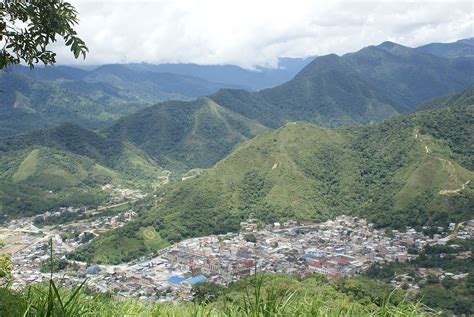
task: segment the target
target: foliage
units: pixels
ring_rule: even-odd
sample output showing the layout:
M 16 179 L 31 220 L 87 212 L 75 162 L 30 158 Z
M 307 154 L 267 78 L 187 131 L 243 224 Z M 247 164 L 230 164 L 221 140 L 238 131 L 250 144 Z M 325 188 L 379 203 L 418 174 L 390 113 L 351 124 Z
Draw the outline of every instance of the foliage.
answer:
M 51 263 L 51 259 L 48 259 L 43 261 L 40 264 L 40 269 L 39 267 L 40 272 L 45 273 L 51 272 L 56 273 L 60 271 L 62 271 L 66 269 L 69 263 L 67 260 L 63 259 L 53 259 Z
M 221 285 L 208 282 L 203 283 L 199 283 L 193 286 L 191 291 L 193 295 L 193 301 L 198 304 L 206 304 L 214 301 L 218 299 L 225 292 L 225 288 Z
M 420 256 L 413 260 L 405 263 L 395 262 L 383 265 L 375 264 L 366 272 L 367 276 L 386 282 L 391 281 L 396 275 L 407 274 L 415 279 L 421 287 L 421 290 L 417 298 L 431 308 L 443 311 L 446 315 L 455 314 L 472 314 L 474 311 L 474 306 L 472 303 L 472 298 L 474 294 L 472 284 L 474 274 L 472 257 L 465 259 L 460 259 L 456 258 L 455 254 L 466 251 L 473 252 L 474 248 L 472 240 L 453 240 L 450 245 L 442 246 L 429 246 L 424 249 Z M 456 274 L 460 274 L 469 273 L 466 278 L 455 280 L 448 276 L 441 279 L 431 274 L 423 281 L 418 275 L 417 270 L 421 268 L 436 270 L 442 270 L 449 273 Z M 456 248 L 452 247 L 456 244 Z
M 13 264 L 9 255 L 7 254 L 2 253 L 1 255 L 0 253 L 0 279 L 10 280 L 12 277 L 11 273 L 13 268 Z
M 338 291 L 332 286 L 312 279 L 297 281 L 293 278 L 274 275 L 263 276 L 259 275 L 239 282 L 226 288 L 222 288 L 218 296 L 213 302 L 164 304 L 142 302 L 130 299 L 122 300 L 115 300 L 109 296 L 94 294 L 88 295 L 84 288 L 84 283 L 71 290 L 58 286 L 52 279 L 47 286 L 34 285 L 25 290 L 16 291 L 8 288 L 0 288 L 0 310 L 11 316 L 150 316 L 190 316 L 227 317 L 314 316 L 339 316 L 343 315 L 360 316 L 430 316 L 416 304 L 405 301 L 398 304 L 394 304 L 387 300 L 380 305 L 358 301 Z
M 451 107 L 458 107 L 470 105 L 474 104 L 474 86 L 471 87 L 461 93 L 445 96 L 439 97 L 422 104 L 415 109 L 418 111 L 423 111 Z
M 0 85 L 1 89 L 0 100 L 0 136 L 8 136 L 43 128 L 55 126 L 65 122 L 73 122 L 83 127 L 94 129 L 102 128 L 110 125 L 117 120 L 155 103 L 167 100 L 188 100 L 214 92 L 228 85 L 210 82 L 197 78 L 174 74 L 138 70 L 130 65 L 105 65 L 92 70 L 86 70 L 65 66 L 38 68 L 31 70 L 23 66 L 13 66 L 0 73 Z
M 191 102 L 184 102 L 172 101 L 163 103 L 147 108 L 120 120 L 115 124 L 105 130 L 105 133 L 111 137 L 116 137 L 129 142 L 148 153 L 161 166 L 172 171 L 184 172 L 192 168 L 209 168 L 229 153 L 239 144 L 267 129 L 254 121 L 241 116 L 226 109 L 207 98 L 200 98 Z
M 363 127 L 348 127 L 336 129 L 326 129 L 303 123 L 290 123 L 277 130 L 263 133 L 239 146 L 233 153 L 199 176 L 170 186 L 160 191 L 164 200 L 158 204 L 144 203 L 140 208 L 140 217 L 133 226 L 137 228 L 151 226 L 167 241 L 172 242 L 191 237 L 237 231 L 240 223 L 251 215 L 267 223 L 292 219 L 307 221 L 321 221 L 344 213 L 367 218 L 378 226 L 402 229 L 406 226 L 441 225 L 466 220 L 471 216 L 473 191 L 469 186 L 459 193 L 451 195 L 440 195 L 440 190 L 461 188 L 466 181 L 473 178 L 471 163 L 473 106 L 466 106 L 416 113 L 407 117 L 393 119 L 382 124 Z M 119 231 L 110 234 L 120 240 Z M 88 247 L 100 244 L 100 238 Z M 425 145 L 432 149 L 427 154 Z M 93 252 L 100 254 L 100 248 Z
M 56 41 L 56 36 L 61 36 L 64 40 L 66 46 L 70 46 L 72 52 L 77 59 L 81 54 L 85 59 L 86 54 L 88 50 L 84 43 L 77 35 L 73 28 L 78 22 L 77 12 L 73 6 L 68 2 L 58 1 L 36 0 L 38 1 L 16 2 L 3 2 L 0 8 L 0 40 L 4 45 L 0 53 L 0 70 L 11 64 L 18 64 L 24 60 L 32 69 L 35 63 L 54 64 L 56 54 L 47 48 L 49 44 Z
M 461 91 L 473 83 L 472 60 L 461 57 L 450 60 L 393 43 L 387 42 L 380 45 L 366 47 L 357 52 L 344 55 L 340 57 L 333 54 L 316 58 L 291 80 L 279 86 L 257 92 L 224 89 L 209 97 L 226 108 L 249 118 L 255 119 L 268 127 L 277 128 L 289 121 L 304 121 L 330 127 L 351 124 L 368 124 L 381 121 L 397 114 L 412 111 L 419 104 L 440 95 Z
M 248 234 L 244 236 L 245 241 L 255 243 L 257 242 L 257 239 L 255 235 L 253 234 Z
M 146 188 L 154 185 L 158 176 L 163 175 L 161 169 L 145 154 L 131 145 L 107 138 L 93 132 L 72 124 L 64 124 L 56 128 L 43 130 L 8 138 L 0 139 L 0 209 L 6 215 L 31 215 L 62 206 L 97 206 L 108 198 L 110 193 L 101 189 L 99 185 L 110 184 Z

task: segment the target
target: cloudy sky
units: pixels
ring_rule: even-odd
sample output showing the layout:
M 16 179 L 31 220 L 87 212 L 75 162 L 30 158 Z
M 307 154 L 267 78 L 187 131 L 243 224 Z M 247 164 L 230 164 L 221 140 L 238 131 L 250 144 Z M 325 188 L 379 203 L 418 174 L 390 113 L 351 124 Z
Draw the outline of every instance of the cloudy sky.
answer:
M 90 49 L 90 53 L 85 61 L 75 62 L 67 50 L 58 45 L 59 63 L 66 64 L 76 63 L 89 64 L 142 62 L 156 63 L 171 62 L 189 62 L 201 64 L 235 64 L 249 68 L 255 65 L 274 66 L 279 56 L 299 57 L 332 53 L 341 54 L 357 50 L 365 46 L 379 43 L 388 40 L 409 46 L 416 46 L 431 42 L 447 42 L 474 36 L 474 2 L 436 1 L 389 1 L 375 0 L 371 2 L 364 1 L 308 0 L 144 0 L 70 0 L 79 12 L 81 20 L 77 30 Z

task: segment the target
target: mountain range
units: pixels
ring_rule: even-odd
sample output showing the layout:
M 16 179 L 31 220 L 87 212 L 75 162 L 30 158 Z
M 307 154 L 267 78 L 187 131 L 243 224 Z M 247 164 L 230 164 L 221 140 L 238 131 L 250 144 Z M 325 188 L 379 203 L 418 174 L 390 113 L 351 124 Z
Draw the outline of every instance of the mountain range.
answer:
M 137 112 L 118 121 L 106 130 L 108 135 L 131 143 L 145 151 L 161 166 L 174 172 L 181 172 L 185 169 L 208 168 L 228 154 L 242 141 L 256 134 L 251 132 L 246 132 L 235 125 L 225 125 L 225 130 L 214 130 L 218 126 L 224 127 L 222 119 L 208 111 L 206 117 L 199 115 L 190 119 L 189 114 L 207 104 L 211 104 L 242 122 L 246 122 L 244 126 L 259 124 L 258 132 L 265 128 L 278 128 L 287 122 L 304 121 L 326 127 L 349 125 L 372 124 L 396 116 L 415 111 L 419 104 L 438 96 L 462 91 L 474 82 L 474 58 L 469 57 L 455 58 L 445 58 L 389 42 L 367 47 L 357 52 L 341 56 L 331 55 L 318 57 L 304 68 L 292 79 L 281 85 L 255 92 L 238 89 L 223 89 L 205 98 L 171 104 L 167 102 Z M 229 138 L 229 127 L 236 129 L 243 137 Z M 196 134 L 195 126 L 202 130 Z M 209 134 L 202 134 L 205 129 Z
M 117 119 L 158 102 L 171 99 L 180 100 L 188 100 L 213 93 L 222 88 L 234 88 L 257 89 L 279 84 L 291 78 L 309 62 L 312 58 L 301 58 L 289 59 L 280 59 L 279 67 L 275 69 L 261 68 L 254 70 L 246 70 L 236 66 L 222 65 L 166 64 L 161 65 L 143 64 L 118 64 L 104 65 L 88 70 L 65 66 L 45 67 L 32 70 L 26 67 L 18 66 L 0 72 L 0 136 L 8 136 L 41 128 L 52 127 L 66 121 L 74 122 L 84 127 L 95 129 L 107 126 Z
M 417 50 L 435 55 L 442 57 L 450 58 L 465 57 L 474 57 L 474 38 L 469 38 L 467 39 L 462 39 L 452 43 L 432 43 L 422 46 L 418 47 Z
M 291 122 L 278 129 L 266 131 L 247 141 L 209 170 L 160 190 L 157 198 L 144 202 L 139 211 L 139 219 L 119 229 L 108 233 L 77 252 L 76 257 L 82 260 L 118 263 L 139 253 L 157 251 L 145 242 L 142 234 L 143 228 L 153 227 L 164 241 L 172 242 L 191 237 L 239 230 L 239 223 L 249 218 L 256 218 L 266 223 L 291 219 L 303 221 L 319 221 L 343 214 L 364 217 L 379 227 L 389 226 L 395 229 L 403 229 L 407 226 L 439 225 L 466 220 L 472 216 L 474 193 L 470 184 L 474 176 L 474 130 L 474 108 L 471 89 L 465 93 L 471 95 L 464 104 L 458 103 L 434 110 L 422 111 L 392 119 L 380 124 L 366 126 L 326 128 L 302 122 Z M 113 245 L 134 245 L 117 252 Z
M 109 197 L 110 192 L 102 190 L 100 186 L 106 184 L 111 184 L 115 186 L 149 187 L 156 183 L 159 177 L 164 175 L 163 171 L 146 154 L 130 144 L 104 137 L 94 132 L 76 125 L 66 123 L 54 128 L 41 130 L 13 137 L 9 137 L 0 139 L 0 214 L 18 216 L 33 215 L 39 212 L 63 206 L 78 205 L 98 205 Z
M 381 226 L 391 223 L 397 226 L 464 219 L 472 203 L 472 193 L 467 183 L 472 177 L 472 109 L 474 74 L 474 60 L 465 49 L 449 57 L 442 57 L 424 48 L 411 48 L 388 42 L 349 54 L 321 56 L 309 63 L 290 80 L 278 86 L 257 91 L 227 88 L 189 101 L 177 100 L 148 105 L 167 91 L 185 99 L 219 89 L 202 83 L 210 83 L 204 79 L 183 74 L 160 73 L 160 67 L 145 64 L 107 65 L 87 71 L 68 67 L 43 68 L 33 71 L 20 67 L 0 74 L 0 83 L 5 87 L 0 108 L 1 134 L 12 136 L 0 138 L 0 207 L 4 215 L 34 214 L 66 204 L 97 204 L 107 199 L 109 193 L 101 190 L 100 186 L 109 183 L 151 190 L 164 169 L 170 170 L 173 179 L 187 179 L 167 186 L 157 193 L 160 201 L 143 207 L 142 216 L 133 226 L 154 226 L 165 240 L 169 242 L 192 236 L 238 229 L 239 221 L 253 215 L 266 221 L 292 217 L 312 221 L 324 219 L 335 214 L 348 213 L 367 217 Z M 135 230 L 122 229 L 139 238 Z M 443 44 L 443 50 L 448 51 L 451 44 Z

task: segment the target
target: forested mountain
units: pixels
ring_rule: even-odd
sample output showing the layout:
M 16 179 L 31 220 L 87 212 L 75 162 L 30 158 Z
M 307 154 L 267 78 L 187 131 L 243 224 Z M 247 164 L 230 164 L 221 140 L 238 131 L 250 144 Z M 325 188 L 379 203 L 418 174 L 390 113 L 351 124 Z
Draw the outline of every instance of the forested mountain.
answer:
M 214 101 L 235 112 L 257 120 L 267 126 L 276 128 L 288 121 L 301 120 L 329 127 L 347 124 L 364 124 L 379 121 L 414 109 L 418 104 L 438 96 L 463 90 L 474 82 L 474 58 L 459 58 L 447 59 L 389 42 L 380 45 L 366 47 L 357 52 L 341 56 L 331 55 L 319 57 L 309 64 L 291 80 L 279 86 L 253 93 L 241 90 L 222 90 L 210 96 Z
M 143 243 L 140 228 L 153 226 L 166 241 L 174 241 L 193 236 L 238 230 L 240 221 L 253 217 L 269 222 L 293 218 L 306 221 L 316 221 L 342 214 L 348 214 L 366 217 L 377 225 L 403 229 L 406 225 L 420 226 L 428 223 L 442 225 L 467 219 L 472 216 L 474 193 L 470 183 L 473 179 L 474 158 L 474 105 L 462 106 L 453 104 L 453 107 L 415 113 L 405 117 L 399 117 L 378 125 L 330 129 L 300 122 L 287 124 L 277 130 L 265 132 L 242 144 L 231 154 L 203 174 L 171 186 L 164 193 L 164 201 L 157 206 L 155 201 L 144 202 L 140 219 L 116 231 L 109 233 L 78 252 L 78 258 L 106 261 L 114 245 L 121 244 L 121 239 L 134 240 L 135 247 L 122 251 L 107 260 L 118 261 L 128 258 L 139 250 L 150 250 Z
M 434 109 L 457 106 L 470 105 L 474 104 L 474 86 L 472 86 L 464 92 L 458 94 L 454 94 L 435 98 L 421 105 L 414 110 L 418 111 L 430 110 Z
M 31 70 L 26 67 L 16 66 L 0 72 L 0 136 L 7 136 L 42 128 L 51 127 L 68 121 L 75 122 L 81 126 L 94 129 L 103 127 L 124 116 L 150 105 L 167 100 L 187 100 L 213 93 L 222 88 L 235 88 L 258 89 L 274 86 L 292 78 L 300 70 L 311 61 L 310 58 L 280 58 L 279 67 L 274 69 L 261 67 L 255 70 L 248 70 L 232 65 L 165 64 L 161 65 L 145 64 L 116 64 L 104 65 L 87 70 L 67 66 L 41 67 Z
M 100 185 L 108 184 L 121 185 L 134 187 L 152 185 L 163 172 L 148 156 L 133 146 L 119 141 L 108 139 L 93 132 L 72 124 L 64 124 L 56 128 L 37 131 L 17 136 L 0 139 L 0 213 L 15 216 L 35 214 L 57 206 L 90 204 L 97 205 L 108 197 L 109 193 L 100 189 Z
M 128 141 L 148 153 L 161 166 L 169 170 L 184 172 L 195 167 L 206 168 L 210 167 L 233 150 L 235 146 L 267 129 L 256 121 L 244 117 L 224 108 L 208 98 L 204 97 L 192 102 L 169 101 L 142 110 L 130 116 L 125 117 L 104 131 L 108 136 Z
M 86 71 L 64 66 L 40 68 L 32 70 L 25 67 L 16 67 L 0 72 L 0 136 L 11 135 L 36 129 L 53 126 L 68 121 L 72 121 L 84 127 L 91 128 L 98 128 L 103 127 L 125 115 L 133 113 L 137 110 L 160 101 L 171 99 L 190 99 L 215 92 L 220 88 L 234 86 L 208 82 L 202 79 L 188 76 L 165 73 L 134 71 L 123 65 L 106 65 L 90 71 Z
M 450 58 L 463 57 L 474 57 L 474 38 L 467 38 L 469 39 L 464 39 L 451 43 L 433 43 L 418 47 L 417 50 L 435 55 L 442 57 Z
M 329 127 L 347 125 L 375 123 L 396 115 L 414 110 L 418 104 L 440 94 L 459 91 L 474 82 L 473 59 L 446 59 L 428 54 L 390 42 L 385 42 L 378 46 L 372 46 L 344 56 L 331 55 L 319 57 L 309 64 L 291 80 L 279 86 L 255 92 L 233 89 L 223 89 L 209 97 L 187 102 L 167 102 L 137 112 L 120 120 L 106 130 L 107 135 L 131 142 L 152 156 L 159 165 L 176 172 L 181 172 L 195 168 L 208 168 L 224 157 L 238 144 L 267 127 L 277 128 L 289 121 L 299 120 Z M 461 63 L 470 67 L 459 67 Z

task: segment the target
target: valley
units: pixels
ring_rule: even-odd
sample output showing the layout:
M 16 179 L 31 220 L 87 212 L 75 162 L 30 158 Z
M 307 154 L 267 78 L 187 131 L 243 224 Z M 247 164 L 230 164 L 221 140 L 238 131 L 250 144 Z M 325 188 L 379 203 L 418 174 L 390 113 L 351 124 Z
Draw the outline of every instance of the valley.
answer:
M 12 259 L 12 276 L 0 272 L 0 282 L 8 280 L 8 287 L 0 290 L 13 297 L 33 285 L 61 284 L 68 292 L 88 279 L 81 296 L 96 296 L 104 306 L 137 298 L 139 305 L 156 302 L 200 309 L 221 309 L 233 293 L 241 301 L 249 283 L 257 293 L 260 273 L 276 283 L 265 285 L 263 294 L 273 297 L 271 285 L 291 285 L 293 294 L 310 294 L 313 303 L 336 296 L 336 314 L 376 315 L 387 307 L 426 313 L 472 311 L 472 242 L 474 238 L 474 59 L 472 38 L 450 43 L 434 43 L 414 48 L 391 42 L 368 46 L 352 53 L 323 55 L 318 57 L 277 59 L 282 67 L 246 69 L 230 65 L 204 65 L 169 63 L 155 65 L 146 63 L 106 64 L 83 69 L 66 66 L 48 67 L 31 70 L 18 64 L 0 73 L 0 137 L 0 263 Z M 429 304 L 429 308 L 415 304 L 418 300 Z M 305 305 L 300 298 L 290 305 Z M 289 302 L 293 295 L 284 294 Z
M 167 247 L 155 255 L 116 265 L 95 265 L 73 260 L 66 261 L 71 251 L 89 242 L 92 237 L 125 224 L 137 215 L 132 211 L 126 210 L 93 219 L 36 228 L 31 218 L 12 221 L 0 232 L 0 238 L 7 243 L 1 251 L 11 254 L 16 265 L 13 271 L 15 289 L 24 287 L 30 283 L 47 280 L 50 274 L 43 268 L 49 257 L 48 239 L 52 239 L 54 260 L 69 263 L 53 274 L 53 279 L 62 279 L 64 285 L 76 285 L 87 277 L 89 289 L 102 293 L 115 293 L 118 298 L 138 297 L 143 300 L 176 301 L 182 299 L 193 299 L 192 288 L 196 283 L 207 281 L 223 286 L 252 275 L 255 270 L 296 275 L 322 274 L 332 280 L 345 276 L 352 276 L 364 273 L 375 264 L 403 263 L 415 260 L 426 247 L 444 245 L 455 239 L 468 239 L 474 232 L 474 219 L 458 227 L 453 224 L 447 232 L 441 231 L 432 238 L 410 227 L 405 233 L 393 230 L 390 237 L 382 230 L 377 230 L 363 219 L 343 216 L 318 224 L 302 224 L 295 221 L 265 225 L 251 219 L 241 223 L 241 233 L 230 233 L 189 239 Z M 154 229 L 146 229 L 145 238 L 150 243 L 162 243 Z M 416 295 L 419 291 L 418 284 L 410 284 L 410 291 Z M 456 280 L 465 278 L 465 274 L 457 274 Z M 425 232 L 431 228 L 424 227 Z

